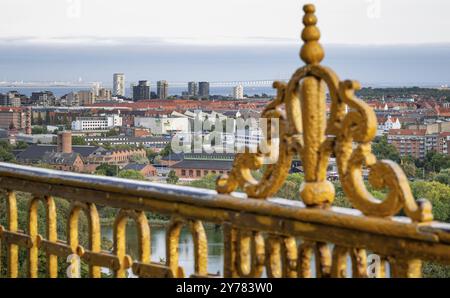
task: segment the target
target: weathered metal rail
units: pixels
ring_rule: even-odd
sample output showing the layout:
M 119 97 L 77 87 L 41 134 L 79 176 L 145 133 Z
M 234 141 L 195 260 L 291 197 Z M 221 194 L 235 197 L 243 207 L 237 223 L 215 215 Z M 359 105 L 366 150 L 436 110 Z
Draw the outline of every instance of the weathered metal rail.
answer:
M 320 32 L 316 26 L 315 6 L 305 5 L 302 38 L 305 42 L 299 54 L 306 65 L 296 70 L 288 83 L 274 82 L 278 95 L 262 112 L 262 117 L 279 120 L 280 130 L 278 142 L 273 142 L 271 131 L 267 132 L 267 144 L 270 153 L 238 153 L 229 176 L 225 175 L 217 180 L 217 191 L 63 172 L 4 163 L 0 163 L 0 188 L 6 190 L 7 225 L 0 228 L 0 237 L 7 249 L 7 267 L 10 278 L 19 276 L 19 246 L 28 251 L 27 269 L 30 277 L 38 277 L 39 250 L 46 252 L 48 276 L 58 277 L 58 259 L 76 255 L 89 265 L 90 277 L 101 277 L 101 267 L 110 268 L 116 277 L 124 277 L 130 267 L 135 275 L 142 277 L 181 277 L 185 275 L 178 263 L 178 246 L 181 228 L 185 225 L 189 227 L 194 241 L 195 277 L 213 277 L 208 271 L 208 239 L 202 223 L 209 222 L 221 225 L 224 236 L 224 260 L 223 277 L 261 277 L 264 271 L 270 277 L 345 277 L 350 270 L 353 277 L 420 277 L 424 260 L 450 265 L 450 224 L 433 221 L 431 204 L 425 200 L 415 200 L 403 171 L 397 164 L 387 160 L 378 161 L 371 151 L 371 142 L 375 136 L 377 126 L 374 111 L 353 94 L 360 87 L 356 81 L 341 81 L 331 69 L 320 65 L 324 52 L 319 42 Z M 161 263 L 151 262 L 150 230 L 145 211 L 170 215 L 171 221 L 166 232 L 166 260 Z M 284 183 L 295 153 L 301 158 L 306 180 L 300 187 L 299 201 L 271 198 Z M 100 242 L 101 234 L 97 205 L 113 207 L 119 209 L 114 224 L 113 251 L 102 251 Z M 326 179 L 326 171 L 331 155 L 336 161 L 343 190 L 354 209 L 331 207 L 336 194 L 333 184 Z M 71 202 L 71 210 L 67 219 L 67 241 L 58 240 L 57 215 L 54 197 L 66 199 Z M 28 210 L 28 227 L 25 232 L 18 229 L 17 191 L 32 194 Z M 138 233 L 138 258 L 134 259 L 126 253 L 126 224 L 128 219 L 134 220 Z M 78 238 L 78 221 L 81 211 L 87 215 L 89 230 L 87 247 L 80 246 Z M 364 169 L 369 171 L 369 182 L 373 187 L 388 189 L 384 200 L 375 199 L 367 189 L 362 173 Z M 46 236 L 38 235 L 38 205 L 41 201 L 46 209 Z M 328 120 L 325 102 L 325 86 L 330 94 L 331 102 Z M 256 170 L 262 171 L 262 177 L 259 181 L 251 174 Z M 377 255 L 380 262 L 372 264 L 369 255 Z M 246 193 L 233 193 L 239 187 Z M 368 271 L 368 265 L 374 265 L 376 270 Z M 402 210 L 406 217 L 395 216 Z M 263 167 L 266 160 L 273 162 Z
M 119 278 L 124 276 L 127 269 L 132 268 L 134 274 L 142 277 L 183 276 L 183 270 L 178 267 L 178 238 L 181 227 L 185 224 L 190 227 L 194 237 L 195 248 L 195 276 L 208 276 L 207 263 L 207 238 L 201 222 L 219 223 L 223 228 L 224 238 L 224 262 L 223 275 L 228 277 L 249 276 L 259 277 L 265 267 L 268 276 L 311 277 L 311 261 L 313 253 L 317 261 L 319 276 L 346 276 L 347 252 L 352 256 L 353 276 L 367 276 L 366 250 L 376 254 L 391 263 L 392 276 L 420 276 L 420 262 L 424 259 L 450 265 L 450 224 L 438 223 L 414 223 L 405 217 L 379 218 L 364 216 L 359 210 L 333 207 L 327 210 L 307 207 L 301 202 L 276 198 L 261 200 L 223 194 L 219 194 L 215 191 L 64 172 L 4 163 L 0 163 L 0 188 L 7 190 L 8 226 L 0 228 L 1 241 L 7 248 L 8 274 L 12 277 L 18 276 L 18 246 L 28 249 L 29 276 L 37 277 L 37 250 L 42 250 L 47 253 L 49 277 L 57 277 L 57 257 L 66 259 L 71 254 L 77 255 L 91 267 L 91 277 L 100 277 L 100 267 L 111 268 Z M 167 253 L 166 262 L 161 264 L 150 262 L 150 229 L 144 211 L 170 215 L 173 219 L 167 231 Z M 114 226 L 114 250 L 110 252 L 100 250 L 100 224 L 96 205 L 110 206 L 119 210 Z M 67 242 L 56 239 L 56 216 L 63 216 L 56 213 L 54 197 L 68 199 L 73 205 L 68 220 Z M 16 191 L 34 194 L 29 209 L 29 230 L 19 232 L 17 226 Z M 128 218 L 135 220 L 139 231 L 139 259 L 134 260 L 125 253 L 125 223 Z M 80 211 L 84 211 L 88 218 L 90 247 L 78 246 L 78 228 L 77 219 Z M 43 202 L 47 212 L 47 236 L 37 235 L 36 208 L 39 201 Z M 382 270 L 377 273 L 381 276 L 386 273 Z

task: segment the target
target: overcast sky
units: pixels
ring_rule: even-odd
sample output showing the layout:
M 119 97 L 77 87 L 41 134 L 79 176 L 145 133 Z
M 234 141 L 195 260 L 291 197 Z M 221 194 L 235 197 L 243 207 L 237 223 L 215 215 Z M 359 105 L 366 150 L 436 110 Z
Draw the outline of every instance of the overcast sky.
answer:
M 302 5 L 307 2 L 316 3 L 320 27 L 323 33 L 323 43 L 366 44 L 431 43 L 450 42 L 450 0 L 313 0 L 307 1 L 293 0 L 124 0 L 1 0 L 0 38 L 30 38 L 56 42 L 79 42 L 96 40 L 103 43 L 112 42 L 119 38 L 143 37 L 174 42 L 215 44 L 216 43 L 252 43 L 261 41 L 274 43 L 296 41 L 299 35 Z
M 140 79 L 195 80 L 248 80 L 286 78 L 301 64 L 298 57 L 300 42 L 302 7 L 306 2 L 315 2 L 326 55 L 325 63 L 335 68 L 341 74 L 369 83 L 414 84 L 418 83 L 431 84 L 450 83 L 450 1 L 446 0 L 267 0 L 0 0 L 0 80 L 78 80 L 111 82 L 112 72 L 125 72 L 128 82 Z

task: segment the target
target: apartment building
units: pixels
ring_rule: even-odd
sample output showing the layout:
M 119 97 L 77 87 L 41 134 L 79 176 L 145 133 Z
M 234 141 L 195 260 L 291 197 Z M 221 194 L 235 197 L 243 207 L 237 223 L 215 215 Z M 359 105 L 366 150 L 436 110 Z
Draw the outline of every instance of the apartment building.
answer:
M 411 156 L 418 159 L 424 159 L 428 147 L 427 143 L 426 130 L 424 129 L 412 130 L 414 129 L 390 129 L 387 136 L 388 142 L 396 147 L 401 156 Z M 432 141 L 429 142 L 432 143 Z
M 21 130 L 25 129 L 27 116 L 25 112 L 20 108 L 16 107 L 0 107 L 0 128 L 5 129 L 9 129 L 12 123 L 16 129 Z

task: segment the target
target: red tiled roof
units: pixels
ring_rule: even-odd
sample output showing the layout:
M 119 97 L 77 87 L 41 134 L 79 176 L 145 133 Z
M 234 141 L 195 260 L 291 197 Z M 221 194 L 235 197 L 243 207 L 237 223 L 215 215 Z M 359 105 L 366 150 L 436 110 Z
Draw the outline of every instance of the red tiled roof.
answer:
M 391 129 L 388 134 L 391 135 L 414 135 L 425 136 L 426 132 L 426 129 L 416 129 L 418 130 L 410 129 Z

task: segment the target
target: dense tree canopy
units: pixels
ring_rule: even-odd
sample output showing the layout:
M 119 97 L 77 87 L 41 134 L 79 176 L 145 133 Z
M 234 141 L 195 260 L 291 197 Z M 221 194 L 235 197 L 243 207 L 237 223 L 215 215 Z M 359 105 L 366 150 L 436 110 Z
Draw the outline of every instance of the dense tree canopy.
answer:
M 119 172 L 118 176 L 119 178 L 123 178 L 137 180 L 145 180 L 145 178 L 143 174 L 138 171 L 134 170 L 123 170 Z
M 379 160 L 386 159 L 392 160 L 396 162 L 400 162 L 400 156 L 395 146 L 391 144 L 388 143 L 387 139 L 384 135 L 383 137 L 376 138 L 372 145 L 372 150 L 375 155 Z

